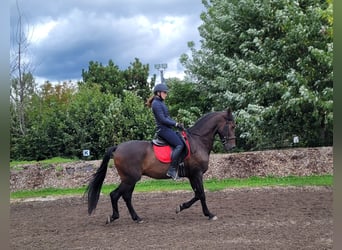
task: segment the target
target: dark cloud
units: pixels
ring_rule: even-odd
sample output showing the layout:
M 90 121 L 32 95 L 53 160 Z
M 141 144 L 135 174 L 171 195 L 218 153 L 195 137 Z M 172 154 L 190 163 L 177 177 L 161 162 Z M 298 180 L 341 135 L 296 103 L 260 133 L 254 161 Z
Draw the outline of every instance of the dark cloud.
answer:
M 151 73 L 156 73 L 152 66 L 157 63 L 170 63 L 169 71 L 181 71 L 181 66 L 174 61 L 183 53 L 187 52 L 187 41 L 199 41 L 198 27 L 200 23 L 200 14 L 203 9 L 201 0 L 166 0 L 160 1 L 148 0 L 144 1 L 138 0 L 100 0 L 96 1 L 90 0 L 47 1 L 37 0 L 27 1 L 18 0 L 18 5 L 28 25 L 32 28 L 35 37 L 40 33 L 39 26 L 53 21 L 55 25 L 41 40 L 32 42 L 30 46 L 30 58 L 36 66 L 35 74 L 39 77 L 52 81 L 59 81 L 81 78 L 81 72 L 83 68 L 87 68 L 89 61 L 98 61 L 106 64 L 110 59 L 121 68 L 125 68 L 138 57 L 142 62 L 151 66 Z M 15 28 L 17 17 L 16 0 L 11 0 L 11 29 Z

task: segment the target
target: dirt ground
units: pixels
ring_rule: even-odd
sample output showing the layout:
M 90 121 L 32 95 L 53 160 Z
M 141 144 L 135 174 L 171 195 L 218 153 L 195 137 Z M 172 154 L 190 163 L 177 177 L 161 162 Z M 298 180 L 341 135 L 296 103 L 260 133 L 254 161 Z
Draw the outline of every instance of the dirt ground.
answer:
M 46 201 L 22 202 L 11 203 L 10 235 L 11 249 L 187 249 L 332 249 L 333 222 L 332 207 L 332 188 L 328 187 L 278 188 L 231 189 L 218 192 L 207 192 L 207 202 L 210 210 L 218 216 L 218 220 L 210 221 L 202 215 L 200 203 L 196 203 L 189 209 L 176 214 L 175 209 L 177 205 L 192 198 L 192 192 L 176 192 L 136 193 L 133 197 L 133 203 L 138 214 L 143 218 L 144 222 L 139 224 L 132 221 L 122 199 L 118 202 L 121 216 L 116 222 L 105 225 L 106 216 L 112 213 L 109 197 L 101 197 L 95 215 L 87 216 L 87 204 L 81 197 L 77 197 Z
M 133 193 L 133 204 L 138 214 L 144 221 L 141 225 L 132 221 L 122 199 L 119 200 L 120 219 L 108 225 L 104 223 L 112 211 L 109 196 L 101 196 L 96 213 L 88 217 L 86 200 L 81 197 L 70 197 L 61 199 L 21 200 L 12 200 L 10 206 L 10 249 L 148 249 L 291 249 L 332 249 L 333 221 L 333 187 L 275 187 L 271 188 L 255 188 L 229 189 L 218 192 L 206 192 L 207 202 L 210 211 L 218 216 L 218 220 L 210 221 L 202 214 L 200 202 L 195 203 L 192 207 L 178 214 L 174 213 L 177 206 L 193 197 L 193 192 L 173 192 Z M 333 158 L 332 147 L 278 150 L 269 151 L 211 155 L 208 171 L 205 175 L 205 179 L 216 178 L 243 178 L 253 176 L 282 176 L 295 175 L 300 176 L 318 174 L 333 174 Z M 71 164 L 51 165 L 46 166 L 42 164 L 26 166 L 11 170 L 10 191 L 51 187 L 69 187 L 84 186 L 89 178 L 99 165 L 100 161 L 85 161 Z M 105 183 L 117 183 L 118 179 L 114 168 L 107 173 Z

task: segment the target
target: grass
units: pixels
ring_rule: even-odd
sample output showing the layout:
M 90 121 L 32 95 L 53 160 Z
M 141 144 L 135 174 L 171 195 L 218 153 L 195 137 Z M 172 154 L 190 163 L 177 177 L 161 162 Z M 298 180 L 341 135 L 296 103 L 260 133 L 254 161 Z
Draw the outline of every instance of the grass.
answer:
M 269 177 L 253 177 L 242 179 L 227 179 L 219 180 L 213 179 L 204 181 L 204 186 L 207 191 L 218 191 L 229 188 L 263 187 L 282 186 L 333 186 L 333 175 L 323 175 L 319 176 L 313 175 L 315 176 L 307 176 Z M 188 191 L 192 190 L 190 185 L 187 179 L 179 181 L 165 180 L 150 180 L 137 183 L 134 192 L 172 191 L 179 191 L 181 190 Z M 86 187 L 81 187 L 79 188 L 51 188 L 35 190 L 27 190 L 11 192 L 10 197 L 12 199 L 40 197 L 74 195 L 83 195 Z M 103 185 L 101 192 L 107 195 L 118 186 L 116 185 Z
M 51 164 L 57 164 L 62 163 L 75 162 L 80 160 L 78 159 L 70 159 L 59 157 L 55 157 L 53 158 L 40 161 L 11 161 L 10 164 L 10 168 L 20 168 L 20 165 L 31 164 L 35 164 L 40 163 L 44 165 Z

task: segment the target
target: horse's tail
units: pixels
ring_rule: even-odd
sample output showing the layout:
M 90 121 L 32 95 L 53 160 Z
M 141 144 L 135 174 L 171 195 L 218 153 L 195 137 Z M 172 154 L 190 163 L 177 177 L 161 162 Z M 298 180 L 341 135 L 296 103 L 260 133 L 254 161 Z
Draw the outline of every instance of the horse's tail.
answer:
M 117 146 L 114 146 L 109 148 L 104 156 L 101 164 L 97 171 L 93 175 L 87 188 L 86 189 L 85 193 L 87 193 L 88 197 L 88 214 L 91 215 L 91 214 L 96 207 L 100 196 L 100 191 L 106 175 L 107 169 L 108 164 L 112 156 L 112 153 L 116 150 Z

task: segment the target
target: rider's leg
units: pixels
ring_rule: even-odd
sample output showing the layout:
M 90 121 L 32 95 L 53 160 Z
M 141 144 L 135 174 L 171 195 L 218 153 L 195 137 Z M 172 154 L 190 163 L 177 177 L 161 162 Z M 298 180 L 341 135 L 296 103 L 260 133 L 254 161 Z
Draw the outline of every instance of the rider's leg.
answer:
M 175 180 L 176 180 L 178 176 L 177 175 L 178 165 L 180 161 L 182 151 L 184 147 L 184 144 L 181 139 L 176 133 L 176 132 L 171 129 L 167 128 L 166 128 L 159 130 L 158 135 L 161 137 L 165 140 L 173 147 L 173 151 L 171 157 L 171 164 L 168 170 L 167 175 L 167 176 L 171 177 Z
M 171 163 L 166 175 L 174 179 L 175 181 L 178 177 L 178 166 L 180 162 L 180 159 L 183 148 L 183 145 L 178 145 L 173 149 L 171 157 Z

